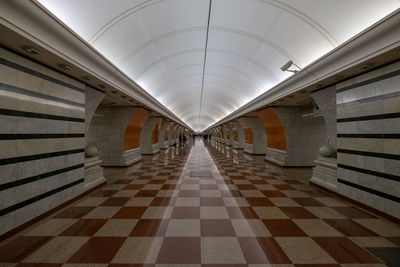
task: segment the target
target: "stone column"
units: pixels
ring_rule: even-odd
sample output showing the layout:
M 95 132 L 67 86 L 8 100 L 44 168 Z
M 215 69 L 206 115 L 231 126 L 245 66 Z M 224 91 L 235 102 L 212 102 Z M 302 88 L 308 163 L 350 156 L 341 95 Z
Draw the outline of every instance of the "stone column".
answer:
M 324 119 L 327 131 L 327 138 L 330 141 L 326 140 L 324 144 L 320 149 L 322 153 L 319 153 L 318 157 L 315 161 L 316 167 L 313 168 L 313 174 L 310 181 L 331 190 L 336 191 L 338 186 L 337 181 L 337 172 L 336 137 L 337 133 L 336 104 L 336 86 L 332 86 L 316 92 L 311 95 L 314 100 L 318 105 Z M 329 150 L 333 152 L 330 154 L 325 152 L 329 151 Z
M 313 113 L 313 107 L 282 106 L 274 108 L 274 109 L 281 121 L 285 129 L 287 148 L 287 153 L 286 166 L 316 166 L 314 161 L 317 157 L 318 152 L 321 146 L 325 143 L 326 137 L 326 130 L 324 120 L 322 117 L 315 117 L 309 114 Z
M 159 148 L 162 149 L 168 149 L 169 147 L 169 138 L 170 136 L 169 131 L 171 130 L 173 123 L 170 121 L 165 121 L 162 126 L 159 133 Z M 166 141 L 165 138 L 166 133 L 168 135 L 168 139 Z
M 248 146 L 246 145 L 245 152 L 252 154 L 265 154 L 265 148 L 267 145 L 267 138 L 266 134 L 265 129 L 257 115 L 253 116 L 247 116 L 242 119 L 245 119 L 252 130 L 253 136 L 253 144 L 252 144 Z
M 236 149 L 242 149 L 244 148 L 245 138 L 243 129 L 240 124 L 236 121 L 232 122 L 232 127 L 231 136 L 233 132 L 236 128 L 238 135 L 238 141 L 233 141 L 233 147 Z M 234 140 L 233 135 L 231 140 Z
M 159 122 L 160 122 L 161 118 L 160 116 L 150 116 L 146 121 L 143 126 L 140 137 L 140 142 L 141 154 L 147 154 L 151 155 L 156 153 L 159 152 L 158 144 L 157 146 L 153 146 L 152 141 L 152 134 L 154 129 Z
M 101 165 L 102 162 L 99 158 L 98 153 L 97 144 L 93 143 L 88 147 L 88 136 L 92 118 L 96 110 L 103 99 L 105 95 L 104 93 L 94 89 L 87 86 L 85 88 L 85 147 L 84 170 L 84 189 L 85 191 L 89 190 L 94 187 L 105 182 L 104 174 Z
M 97 110 L 95 116 L 93 117 L 91 126 L 89 130 L 88 141 L 88 145 L 97 144 L 99 156 L 102 161 L 102 165 L 107 166 L 127 166 L 141 159 L 140 154 L 136 155 L 126 155 L 124 148 L 124 140 L 126 128 L 134 112 L 138 108 L 128 107 L 108 107 L 100 106 Z

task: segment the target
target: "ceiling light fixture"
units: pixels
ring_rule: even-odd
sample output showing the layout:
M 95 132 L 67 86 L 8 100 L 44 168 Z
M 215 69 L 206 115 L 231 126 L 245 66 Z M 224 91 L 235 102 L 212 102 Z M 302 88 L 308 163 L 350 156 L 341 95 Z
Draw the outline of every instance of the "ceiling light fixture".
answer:
M 69 65 L 64 63 L 58 63 L 57 66 L 61 69 L 67 71 L 71 71 L 72 69 L 73 68 Z
M 93 80 L 93 78 L 89 76 L 82 76 L 82 80 L 83 79 L 87 81 Z
M 25 46 L 22 46 L 22 49 L 30 54 L 35 55 L 37 55 L 41 53 L 42 52 L 38 49 L 32 46 L 27 45 L 23 45 Z
M 283 71 L 286 71 L 296 73 L 300 70 L 301 70 L 301 68 L 291 60 L 288 61 L 288 62 L 283 65 L 280 69 Z M 294 66 L 298 68 L 299 70 L 288 69 L 293 66 Z

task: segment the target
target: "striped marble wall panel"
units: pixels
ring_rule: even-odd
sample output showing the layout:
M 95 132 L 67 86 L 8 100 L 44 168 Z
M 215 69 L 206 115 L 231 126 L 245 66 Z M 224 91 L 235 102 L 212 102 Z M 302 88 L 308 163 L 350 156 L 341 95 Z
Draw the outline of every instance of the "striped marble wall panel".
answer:
M 339 192 L 346 196 L 391 215 L 400 218 L 400 61 L 351 79 L 337 85 L 337 121 L 338 175 Z
M 85 95 L 84 84 L 70 78 L 4 49 L 0 47 L 0 198 L 0 235 L 67 201 L 83 192 L 84 169 L 85 121 Z

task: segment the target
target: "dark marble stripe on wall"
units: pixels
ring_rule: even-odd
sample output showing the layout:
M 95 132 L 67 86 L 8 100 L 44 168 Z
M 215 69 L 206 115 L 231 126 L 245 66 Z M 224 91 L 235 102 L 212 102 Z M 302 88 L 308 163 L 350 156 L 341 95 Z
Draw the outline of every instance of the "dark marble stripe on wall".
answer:
M 47 114 L 31 112 L 15 110 L 5 109 L 0 109 L 0 115 L 11 116 L 17 117 L 34 118 L 40 119 L 57 120 L 64 121 L 79 122 L 84 123 L 86 119 L 82 118 L 70 117 Z
M 84 178 L 85 102 L 85 85 L 67 76 L 4 49 L 0 47 L 0 71 L 6 75 L 0 75 L 0 95 L 5 101 L 0 101 L 0 119 L 3 123 L 0 133 L 0 139 L 2 147 L 0 151 L 0 168 L 2 175 L 0 183 L 0 198 L 5 200 L 1 206 L 0 214 L 2 222 L 0 229 L 0 235 L 36 217 L 82 193 Z
M 20 209 L 36 202 L 43 199 L 60 192 L 70 188 L 83 182 L 85 178 L 81 178 L 81 179 L 75 181 L 57 188 L 49 191 L 40 195 L 34 197 L 18 203 L 16 204 L 0 210 L 0 216 L 3 216 L 16 210 Z
M 400 217 L 400 196 L 396 188 L 400 188 L 400 151 L 396 148 L 400 146 L 400 63 L 396 62 L 341 83 L 337 85 L 337 125 L 338 131 L 337 135 L 338 141 L 338 186 L 339 193 L 396 217 Z

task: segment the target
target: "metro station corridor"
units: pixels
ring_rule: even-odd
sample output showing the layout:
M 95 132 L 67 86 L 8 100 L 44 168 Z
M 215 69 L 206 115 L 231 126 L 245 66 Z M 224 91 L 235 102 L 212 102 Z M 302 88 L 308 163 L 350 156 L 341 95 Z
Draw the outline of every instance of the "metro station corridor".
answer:
M 0 267 L 131 267 L 140 266 L 181 267 L 202 266 L 303 267 L 400 267 L 400 0 L 0 0 Z
M 373 255 L 366 247 L 396 247 L 400 245 L 400 230 L 397 225 L 328 194 L 293 177 L 288 178 L 283 169 L 274 165 L 238 155 L 198 138 L 193 145 L 189 144 L 149 158 L 132 169 L 112 168 L 106 170 L 108 180 L 112 182 L 24 231 L 0 250 L 1 266 L 37 266 L 84 266 L 108 266 L 164 266 L 365 266 L 386 266 L 381 260 Z

